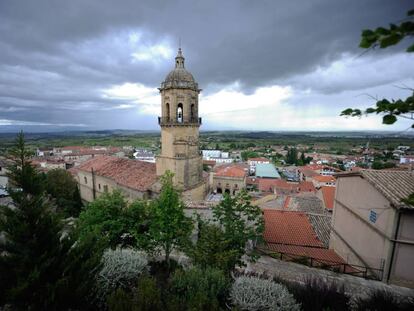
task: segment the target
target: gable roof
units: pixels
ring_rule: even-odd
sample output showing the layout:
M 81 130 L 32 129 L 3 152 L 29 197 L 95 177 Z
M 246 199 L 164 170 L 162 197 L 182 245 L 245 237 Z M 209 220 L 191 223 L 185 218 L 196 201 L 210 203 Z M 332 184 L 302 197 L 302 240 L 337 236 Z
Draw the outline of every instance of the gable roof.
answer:
M 120 185 L 125 186 L 140 191 L 145 191 L 149 189 L 151 185 L 155 183 L 157 179 L 156 172 L 156 167 L 155 163 L 152 163 L 141 161 L 111 156 L 99 156 L 91 159 L 76 167 L 77 171 L 84 171 L 91 172 L 93 168 L 96 175 L 105 177 L 113 180 Z
M 360 170 L 362 171 L 338 174 L 335 177 L 340 178 L 352 176 L 359 176 L 365 179 L 385 197 L 388 199 L 395 208 L 410 209 L 414 209 L 414 206 L 403 203 L 401 200 L 407 198 L 410 194 L 414 193 L 414 172 L 410 171 L 374 170 Z
M 325 246 L 323 244 L 318 238 L 314 230 L 313 229 L 309 220 L 305 213 L 300 212 L 282 211 L 279 210 L 263 209 L 264 215 L 265 225 L 264 238 L 267 243 L 288 245 L 292 245 L 312 247 L 317 247 L 321 248 Z
M 223 165 L 217 166 L 214 170 L 214 172 L 215 176 L 228 177 L 243 178 L 247 176 L 247 172 L 248 168 L 243 165 L 239 164 L 232 164 L 234 163 L 227 165 Z
M 336 187 L 324 186 L 322 186 L 320 190 L 321 190 L 325 206 L 328 210 L 333 210 L 335 194 Z
M 322 182 L 334 182 L 336 180 L 335 177 L 327 175 L 319 175 L 312 177 L 315 181 Z

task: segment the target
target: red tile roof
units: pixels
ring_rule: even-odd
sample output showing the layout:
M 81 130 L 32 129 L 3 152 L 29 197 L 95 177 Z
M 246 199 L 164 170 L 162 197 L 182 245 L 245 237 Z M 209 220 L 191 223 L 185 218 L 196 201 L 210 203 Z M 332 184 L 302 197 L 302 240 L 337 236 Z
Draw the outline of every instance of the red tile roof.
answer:
M 265 225 L 264 238 L 267 243 L 302 246 L 323 248 L 324 246 L 322 242 L 318 238 L 312 227 L 306 214 L 301 212 L 283 211 L 278 210 L 264 209 L 264 215 Z
M 216 162 L 215 160 L 204 160 L 203 158 L 203 164 L 211 166 L 213 166 L 217 163 Z
M 316 192 L 316 190 L 312 182 L 308 181 L 303 181 L 299 183 L 299 191 L 302 192 Z
M 157 180 L 156 171 L 156 167 L 155 163 L 152 163 L 141 161 L 110 156 L 99 156 L 91 159 L 76 167 L 77 170 L 81 170 L 91 172 L 92 168 L 97 175 L 109 178 L 121 185 L 140 191 L 145 191 Z
M 333 210 L 334 203 L 335 193 L 336 188 L 334 187 L 326 186 L 322 186 L 321 189 L 325 206 L 328 210 Z
M 285 253 L 297 256 L 309 257 L 328 263 L 347 263 L 337 254 L 336 254 L 334 250 L 330 249 L 319 248 L 309 247 L 290 245 L 272 244 L 268 244 L 268 249 L 275 252 L 281 253 Z
M 302 169 L 301 171 L 304 176 L 308 177 L 319 176 L 319 174 L 313 170 L 309 169 Z
M 335 182 L 336 178 L 332 176 L 317 175 L 319 176 L 315 176 L 312 178 L 316 181 L 321 182 Z
M 216 176 L 229 177 L 243 178 L 248 175 L 247 174 L 247 169 L 245 166 L 238 164 L 231 164 L 227 165 L 222 165 L 215 168 L 214 172 Z
M 292 192 L 296 192 L 297 190 L 298 184 L 296 183 L 288 183 L 287 181 L 279 179 L 278 179 L 257 178 L 259 190 L 265 192 L 273 192 L 274 188 L 279 189 L 286 190 Z
M 289 196 L 287 196 L 284 203 L 283 208 L 284 209 L 288 209 L 290 201 L 291 201 L 291 197 Z

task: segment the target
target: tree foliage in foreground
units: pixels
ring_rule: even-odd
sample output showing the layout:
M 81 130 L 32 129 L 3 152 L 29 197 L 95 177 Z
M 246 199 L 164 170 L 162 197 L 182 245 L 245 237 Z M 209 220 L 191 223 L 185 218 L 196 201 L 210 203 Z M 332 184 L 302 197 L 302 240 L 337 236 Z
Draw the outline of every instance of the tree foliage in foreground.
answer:
M 389 28 L 379 27 L 374 30 L 363 30 L 361 38 L 360 47 L 366 49 L 378 47 L 382 48 L 386 48 L 390 46 L 395 45 L 405 38 L 414 38 L 414 10 L 410 10 L 407 14 L 407 19 L 398 25 L 390 24 Z M 383 115 L 383 124 L 391 125 L 395 123 L 399 117 L 401 118 L 414 120 L 414 90 L 413 88 L 409 90 L 413 93 L 405 99 L 390 100 L 386 99 L 377 100 L 375 106 L 368 108 L 364 111 L 360 109 L 347 108 L 341 112 L 341 116 L 361 117 L 364 114 L 379 114 Z M 407 52 L 414 52 L 414 43 L 407 48 Z M 414 122 L 410 127 L 414 128 Z
M 44 179 L 30 163 L 31 153 L 27 151 L 24 140 L 24 136 L 21 132 L 16 139 L 16 143 L 9 156 L 12 161 L 9 171 L 10 182 L 13 188 L 9 191 L 14 203 L 7 206 L 0 206 L 0 231 L 2 235 L 0 242 L 0 305 L 9 304 L 15 309 L 46 310 L 63 310 L 71 308 L 83 308 L 90 288 L 90 280 L 94 279 L 92 267 L 96 266 L 95 250 L 99 245 L 96 241 L 88 240 L 83 243 L 77 243 L 65 229 L 64 224 L 59 214 L 55 213 L 56 208 L 45 194 Z
M 111 193 L 105 193 L 94 201 L 88 204 L 84 211 L 82 211 L 76 225 L 80 241 L 91 234 L 104 238 L 108 247 L 114 248 L 118 246 L 132 246 L 147 250 L 151 248 L 148 236 L 148 225 L 150 217 L 149 212 L 149 208 L 146 202 L 142 201 L 136 201 L 130 204 L 126 200 L 118 190 Z
M 225 194 L 223 200 L 217 205 L 213 207 L 213 220 L 220 225 L 222 232 L 222 241 L 226 247 L 234 252 L 233 262 L 232 260 L 230 270 L 237 265 L 243 265 L 242 256 L 249 252 L 248 249 L 249 247 L 248 242 L 254 244 L 261 241 L 264 229 L 264 222 L 262 213 L 260 208 L 251 204 L 251 198 L 245 190 L 241 190 L 235 197 Z M 223 255 L 228 256 L 229 254 L 224 251 Z M 249 256 L 253 259 L 254 257 L 250 252 Z
M 159 198 L 157 198 L 152 206 L 151 213 L 152 216 L 149 233 L 151 239 L 156 247 L 164 253 L 166 262 L 169 267 L 170 261 L 170 255 L 173 249 L 184 249 L 189 244 L 189 240 L 193 227 L 192 219 L 184 215 L 184 204 L 181 200 L 179 192 L 173 187 L 173 174 L 168 171 L 161 177 L 162 188 Z
M 63 169 L 54 169 L 46 173 L 46 189 L 47 193 L 51 195 L 54 199 L 58 208 L 58 210 L 62 213 L 64 217 L 77 217 L 80 212 L 82 207 L 82 203 L 76 180 L 72 176 L 69 172 Z

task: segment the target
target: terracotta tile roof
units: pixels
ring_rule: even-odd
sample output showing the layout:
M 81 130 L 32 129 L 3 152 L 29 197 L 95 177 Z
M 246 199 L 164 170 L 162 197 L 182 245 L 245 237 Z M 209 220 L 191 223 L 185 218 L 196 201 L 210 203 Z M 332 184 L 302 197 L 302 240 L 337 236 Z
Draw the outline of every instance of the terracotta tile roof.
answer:
M 299 183 L 298 190 L 301 192 L 316 192 L 316 190 L 312 182 L 308 181 L 303 181 Z
M 292 192 L 292 193 L 297 191 L 298 185 L 297 183 L 288 183 L 287 181 L 279 179 L 278 179 L 257 178 L 258 184 L 258 188 L 260 191 L 267 192 L 273 192 L 274 189 L 278 189 L 290 192 Z
M 320 190 L 322 193 L 323 198 L 325 206 L 328 210 L 333 210 L 335 194 L 336 187 L 324 186 L 322 186 Z
M 244 165 L 236 164 L 230 164 L 226 165 L 221 165 L 215 168 L 214 172 L 216 176 L 229 177 L 243 178 L 248 175 L 247 174 L 247 170 L 248 170 Z
M 313 170 L 309 169 L 302 169 L 301 171 L 304 176 L 308 177 L 319 176 L 319 174 Z
M 335 177 L 331 176 L 318 175 L 313 177 L 314 180 L 320 182 L 335 182 Z
M 313 165 L 311 164 L 309 165 L 307 165 L 303 167 L 303 170 L 321 170 L 325 167 L 323 165 L 313 164 Z
M 291 199 L 291 197 L 289 196 L 287 196 L 284 203 L 283 208 L 283 209 L 287 209 L 289 206 Z
M 346 262 L 337 254 L 336 254 L 334 250 L 330 249 L 318 248 L 298 246 L 290 245 L 272 244 L 268 244 L 268 249 L 280 253 L 285 253 L 298 256 L 303 256 L 313 258 L 327 263 L 331 262 L 336 263 L 341 263 L 345 264 Z
M 371 184 L 391 202 L 394 207 L 399 208 L 403 208 L 414 209 L 414 206 L 402 203 L 401 200 L 408 197 L 412 193 L 414 193 L 414 172 L 410 171 L 401 171 L 379 170 L 362 170 L 357 172 L 342 173 L 335 175 L 339 178 L 350 176 L 359 176 L 367 180 Z
M 151 185 L 155 183 L 157 179 L 156 172 L 156 167 L 155 163 L 152 163 L 141 161 L 110 156 L 102 156 L 93 158 L 76 167 L 77 170 L 81 170 L 91 172 L 92 168 L 97 175 L 109 178 L 121 185 L 140 191 L 145 191 L 149 189 Z
M 267 243 L 302 246 L 313 247 L 324 247 L 323 243 L 318 238 L 310 223 L 308 218 L 305 213 L 299 212 L 284 211 L 276 210 L 267 209 L 263 210 L 264 214 L 265 225 L 264 238 Z
M 213 166 L 217 163 L 216 162 L 215 160 L 204 160 L 203 158 L 203 164 Z

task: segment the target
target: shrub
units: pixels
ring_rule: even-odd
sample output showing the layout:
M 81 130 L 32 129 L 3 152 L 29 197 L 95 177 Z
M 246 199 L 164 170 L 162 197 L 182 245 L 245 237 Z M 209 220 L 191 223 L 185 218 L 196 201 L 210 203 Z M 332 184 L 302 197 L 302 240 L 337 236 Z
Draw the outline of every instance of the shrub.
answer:
M 228 281 L 223 272 L 219 270 L 211 268 L 203 269 L 196 267 L 186 271 L 178 271 L 172 276 L 170 286 L 171 300 L 177 302 L 181 307 L 181 309 L 192 310 L 218 310 L 221 304 L 224 304 L 227 295 Z
M 236 279 L 231 288 L 230 293 L 230 298 L 233 305 L 243 310 L 282 310 L 280 311 L 300 310 L 300 306 L 284 285 L 279 284 L 267 279 L 262 279 L 254 277 L 242 276 Z
M 103 302 L 108 294 L 118 288 L 129 289 L 135 285 L 139 276 L 147 269 L 147 260 L 142 253 L 131 249 L 107 249 L 102 256 L 102 268 L 98 275 L 97 284 L 97 299 Z
M 331 309 L 329 310 L 348 310 L 347 306 L 349 299 L 345 294 L 343 286 L 341 287 L 334 282 L 328 282 L 318 278 L 309 278 L 305 280 L 305 285 L 294 283 L 286 285 L 293 294 L 297 301 L 301 302 L 304 311 Z
M 390 310 L 397 311 L 414 310 L 414 302 L 412 298 L 401 297 L 386 290 L 377 290 L 371 292 L 368 296 L 368 298 L 356 298 L 356 310 L 364 310 L 381 311 Z
M 107 301 L 108 310 L 111 311 L 133 311 L 133 305 L 131 297 L 131 295 L 126 292 L 122 289 L 118 288 L 108 296 Z
M 149 276 L 145 275 L 145 276 L 140 277 L 136 291 L 134 297 L 134 306 L 133 311 L 145 311 L 160 310 L 162 309 L 161 296 L 161 292 L 156 283 L 155 279 Z

